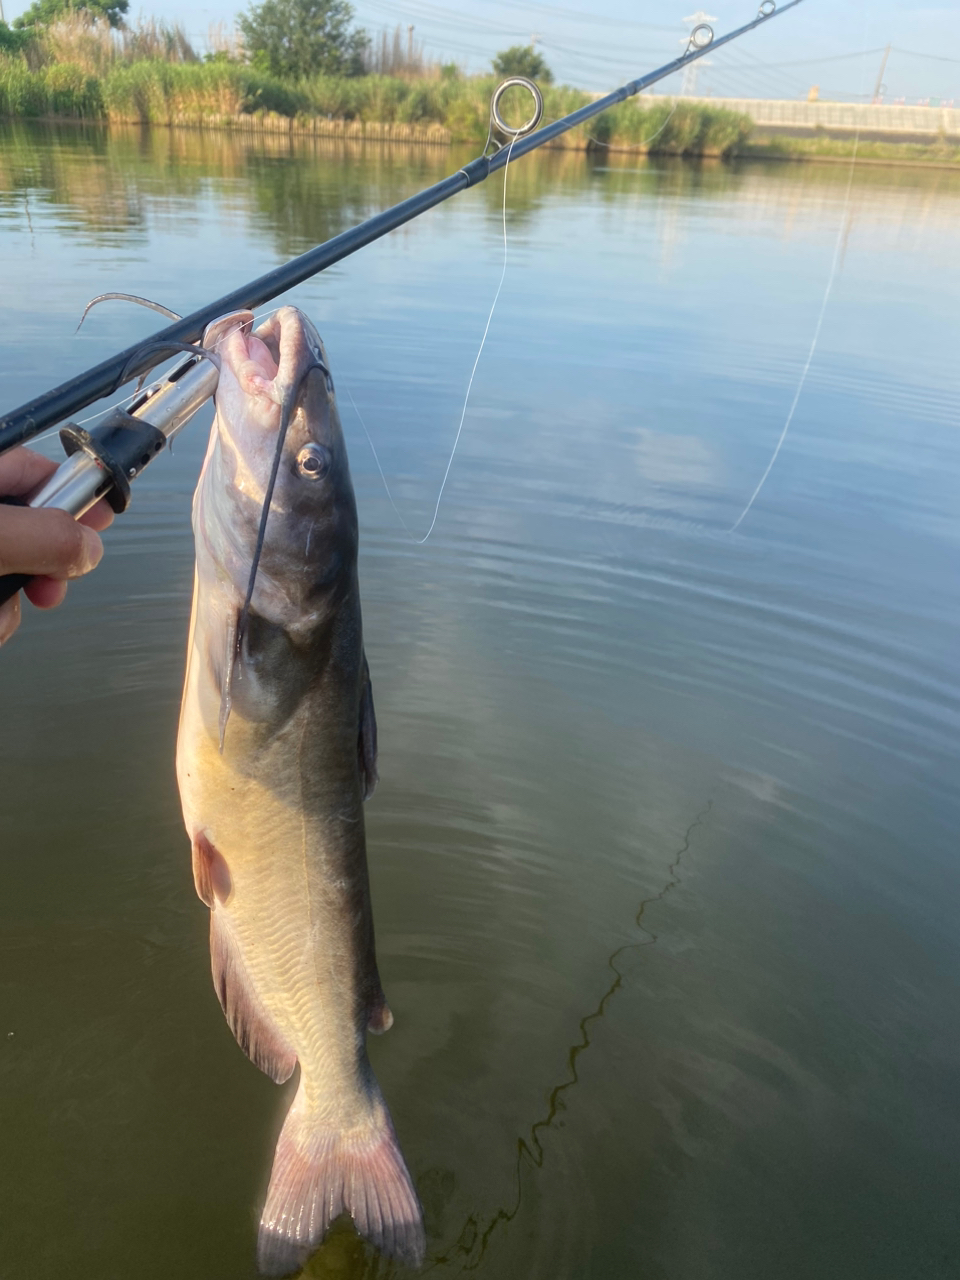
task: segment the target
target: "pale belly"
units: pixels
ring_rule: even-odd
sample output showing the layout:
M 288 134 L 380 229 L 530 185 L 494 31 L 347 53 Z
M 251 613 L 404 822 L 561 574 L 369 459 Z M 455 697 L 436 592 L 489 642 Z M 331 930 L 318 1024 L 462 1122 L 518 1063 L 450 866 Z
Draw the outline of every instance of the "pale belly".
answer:
M 238 977 L 299 1060 L 304 1088 L 313 1106 L 347 1129 L 367 1123 L 370 1105 L 364 1040 L 367 1018 L 369 908 L 360 800 L 305 809 L 299 784 L 298 735 L 295 723 L 282 742 L 255 759 L 243 753 L 243 725 L 232 724 L 233 739 L 222 756 L 197 699 L 187 697 L 181 724 L 177 764 L 186 825 L 191 838 L 205 837 L 223 863 L 212 908 L 222 933 L 236 949 Z

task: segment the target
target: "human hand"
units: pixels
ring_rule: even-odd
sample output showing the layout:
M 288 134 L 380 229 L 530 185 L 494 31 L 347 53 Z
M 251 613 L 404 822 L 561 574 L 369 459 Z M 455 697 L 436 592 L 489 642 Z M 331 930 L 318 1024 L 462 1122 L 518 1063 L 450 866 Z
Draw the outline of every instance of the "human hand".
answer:
M 32 508 L 0 504 L 0 574 L 23 573 L 34 575 L 22 592 L 37 608 L 51 608 L 61 603 L 66 593 L 66 580 L 81 576 L 97 566 L 103 554 L 103 545 L 97 533 L 112 524 L 113 512 L 102 498 L 78 521 L 63 511 L 50 508 Z M 56 463 L 29 449 L 16 448 L 0 455 L 0 495 L 27 499 L 40 488 L 57 468 Z M 21 622 L 20 592 L 0 607 L 0 646 L 11 637 Z

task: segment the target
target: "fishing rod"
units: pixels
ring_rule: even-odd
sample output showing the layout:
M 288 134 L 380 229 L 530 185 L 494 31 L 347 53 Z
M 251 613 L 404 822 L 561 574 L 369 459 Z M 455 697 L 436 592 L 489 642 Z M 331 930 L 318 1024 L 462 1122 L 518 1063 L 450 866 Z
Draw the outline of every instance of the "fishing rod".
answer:
M 491 124 L 513 140 L 511 148 L 502 148 L 491 155 L 482 154 L 452 175 L 316 247 L 165 328 L 145 342 L 133 346 L 0 418 L 0 452 L 25 441 L 169 358 L 155 349 L 159 343 L 198 343 L 208 323 L 235 310 L 253 310 L 467 188 L 478 184 L 505 165 L 509 149 L 512 160 L 520 157 L 703 57 L 708 51 L 729 43 L 802 2 L 794 0 L 777 8 L 774 0 L 765 0 L 754 20 L 721 37 L 717 37 L 705 22 L 692 29 L 687 51 L 677 59 L 536 131 L 542 112 L 542 100 L 535 85 L 518 77 L 499 86 L 491 104 Z M 519 82 L 533 92 L 537 106 L 534 116 L 517 130 L 506 124 L 498 109 L 504 90 Z
M 491 99 L 490 131 L 482 154 L 446 178 L 169 325 L 148 338 L 0 417 L 0 454 L 28 440 L 170 359 L 171 351 L 200 341 L 207 325 L 226 314 L 259 307 L 464 190 L 482 182 L 499 169 L 703 57 L 708 52 L 737 39 L 802 2 L 793 0 L 778 7 L 775 0 L 763 0 L 755 19 L 719 38 L 705 22 L 691 30 L 683 55 L 539 129 L 544 104 L 538 86 L 523 77 L 512 77 L 498 86 Z M 217 369 L 197 355 L 177 365 L 167 377 L 141 393 L 127 410 L 115 409 L 103 425 L 90 432 L 69 423 L 60 434 L 69 458 L 28 505 L 59 507 L 78 517 L 105 495 L 117 511 L 125 509 L 130 497 L 129 483 L 163 449 L 168 440 L 216 390 Z M 522 87 L 533 96 L 534 112 L 524 124 L 513 128 L 503 117 L 500 105 L 505 92 L 512 87 Z M 0 604 L 16 590 L 10 575 L 0 579 Z M 510 140 L 509 147 L 494 139 L 497 133 Z M 183 417 L 187 403 L 194 407 Z

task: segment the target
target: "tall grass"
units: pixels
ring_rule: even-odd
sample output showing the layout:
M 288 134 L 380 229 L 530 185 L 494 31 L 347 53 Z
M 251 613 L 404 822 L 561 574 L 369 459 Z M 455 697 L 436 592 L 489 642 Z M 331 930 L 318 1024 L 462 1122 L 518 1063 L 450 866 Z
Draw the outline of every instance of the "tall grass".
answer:
M 357 77 L 318 76 L 289 82 L 253 70 L 244 60 L 242 45 L 222 28 L 211 32 L 211 53 L 201 62 L 181 26 L 149 19 L 117 29 L 82 10 L 67 13 L 59 21 L 33 31 L 24 47 L 0 52 L 0 116 L 60 116 L 153 124 L 192 122 L 264 112 L 282 116 L 389 125 L 444 126 L 453 140 L 481 144 L 487 133 L 490 97 L 497 82 L 489 77 L 463 78 L 453 66 L 442 68 L 425 60 L 422 47 L 400 26 L 368 48 L 368 74 Z M 728 153 L 746 138 L 750 126 L 745 117 L 692 104 L 645 106 L 630 102 L 604 114 L 567 141 L 580 146 L 627 146 L 688 153 Z M 545 120 L 557 119 L 591 100 L 581 91 L 550 86 L 544 90 Z M 518 123 L 529 107 L 525 100 L 514 107 Z
M 318 76 L 298 81 L 283 81 L 226 58 L 200 63 L 169 29 L 141 25 L 138 32 L 119 34 L 90 21 L 52 26 L 43 36 L 45 52 L 71 56 L 32 67 L 22 58 L 0 57 L 0 116 L 57 115 L 149 124 L 193 123 L 263 112 L 290 118 L 322 118 L 366 124 L 444 125 L 452 141 L 480 144 L 486 137 L 494 78 L 433 77 L 421 79 L 382 75 L 351 77 Z M 566 145 L 624 147 L 685 154 L 730 154 L 748 137 L 750 120 L 734 113 L 682 101 L 678 103 L 624 103 L 578 129 Z M 588 94 L 573 89 L 549 87 L 544 90 L 544 120 L 556 119 L 591 101 Z M 134 58 L 139 42 L 164 46 L 165 57 Z M 529 107 L 524 100 L 514 106 L 518 123 Z
M 24 52 L 28 64 L 33 70 L 61 62 L 81 67 L 89 74 L 103 77 L 116 65 L 146 60 L 154 60 L 171 63 L 198 63 L 199 58 L 180 24 L 140 18 L 136 23 L 113 29 L 105 19 L 93 17 L 82 10 L 67 13 L 58 21 L 34 30 Z
M 693 155 L 711 154 L 730 155 L 746 142 L 753 124 L 748 117 L 726 109 L 710 107 L 704 104 L 665 100 L 660 102 L 630 102 L 621 104 L 604 113 L 585 127 L 596 142 L 614 148 L 636 148 L 649 151 Z
M 32 72 L 22 59 L 0 58 L 0 117 L 29 118 L 52 116 L 77 119 L 99 119 L 105 115 L 100 80 L 87 74 L 83 67 L 68 63 L 51 65 Z
M 106 118 L 113 121 L 158 124 L 189 121 L 199 123 L 208 116 L 233 116 L 262 110 L 293 117 L 304 106 L 302 97 L 283 83 L 246 67 L 228 63 L 179 64 L 145 61 L 116 66 L 103 81 L 103 98 Z

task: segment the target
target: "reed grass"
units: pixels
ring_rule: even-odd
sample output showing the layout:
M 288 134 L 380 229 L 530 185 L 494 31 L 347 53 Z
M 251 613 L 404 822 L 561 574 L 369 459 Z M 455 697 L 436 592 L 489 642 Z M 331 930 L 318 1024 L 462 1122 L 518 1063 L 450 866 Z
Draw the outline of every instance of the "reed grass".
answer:
M 20 59 L 0 58 L 0 117 L 15 118 L 57 117 L 75 119 L 102 119 L 105 114 L 101 81 L 87 73 L 83 67 L 68 63 L 55 64 L 33 71 Z
M 226 63 L 177 64 L 145 60 L 115 67 L 103 81 L 104 114 L 109 121 L 144 124 L 201 123 L 207 117 L 228 117 L 257 112 L 271 112 L 292 118 L 302 107 L 302 97 L 282 82 L 242 66 Z
M 105 19 L 93 17 L 81 10 L 66 13 L 54 23 L 31 29 L 23 53 L 29 67 L 34 70 L 61 62 L 83 68 L 89 74 L 104 78 L 114 66 L 147 60 L 168 63 L 199 63 L 199 57 L 180 24 L 142 18 L 115 30 Z
M 137 45 L 88 22 L 58 33 L 53 26 L 45 36 L 47 54 L 57 58 L 32 67 L 25 58 L 0 57 L 0 116 L 62 116 L 144 124 L 221 123 L 226 119 L 267 113 L 305 123 L 312 119 L 353 122 L 363 125 L 443 126 L 450 141 L 481 144 L 486 136 L 494 78 L 431 77 L 423 79 L 381 75 L 353 77 L 318 76 L 299 81 L 282 81 L 230 59 L 196 62 L 172 36 L 165 57 L 132 58 Z M 604 146 L 687 154 L 730 154 L 749 134 L 748 118 L 699 104 L 629 103 L 619 106 L 579 129 L 562 144 L 583 148 Z M 549 87 L 544 90 L 545 120 L 556 119 L 592 100 L 588 94 L 571 88 Z M 517 124 L 529 107 L 523 100 L 513 106 Z M 140 36 L 162 42 L 169 36 L 159 29 Z

